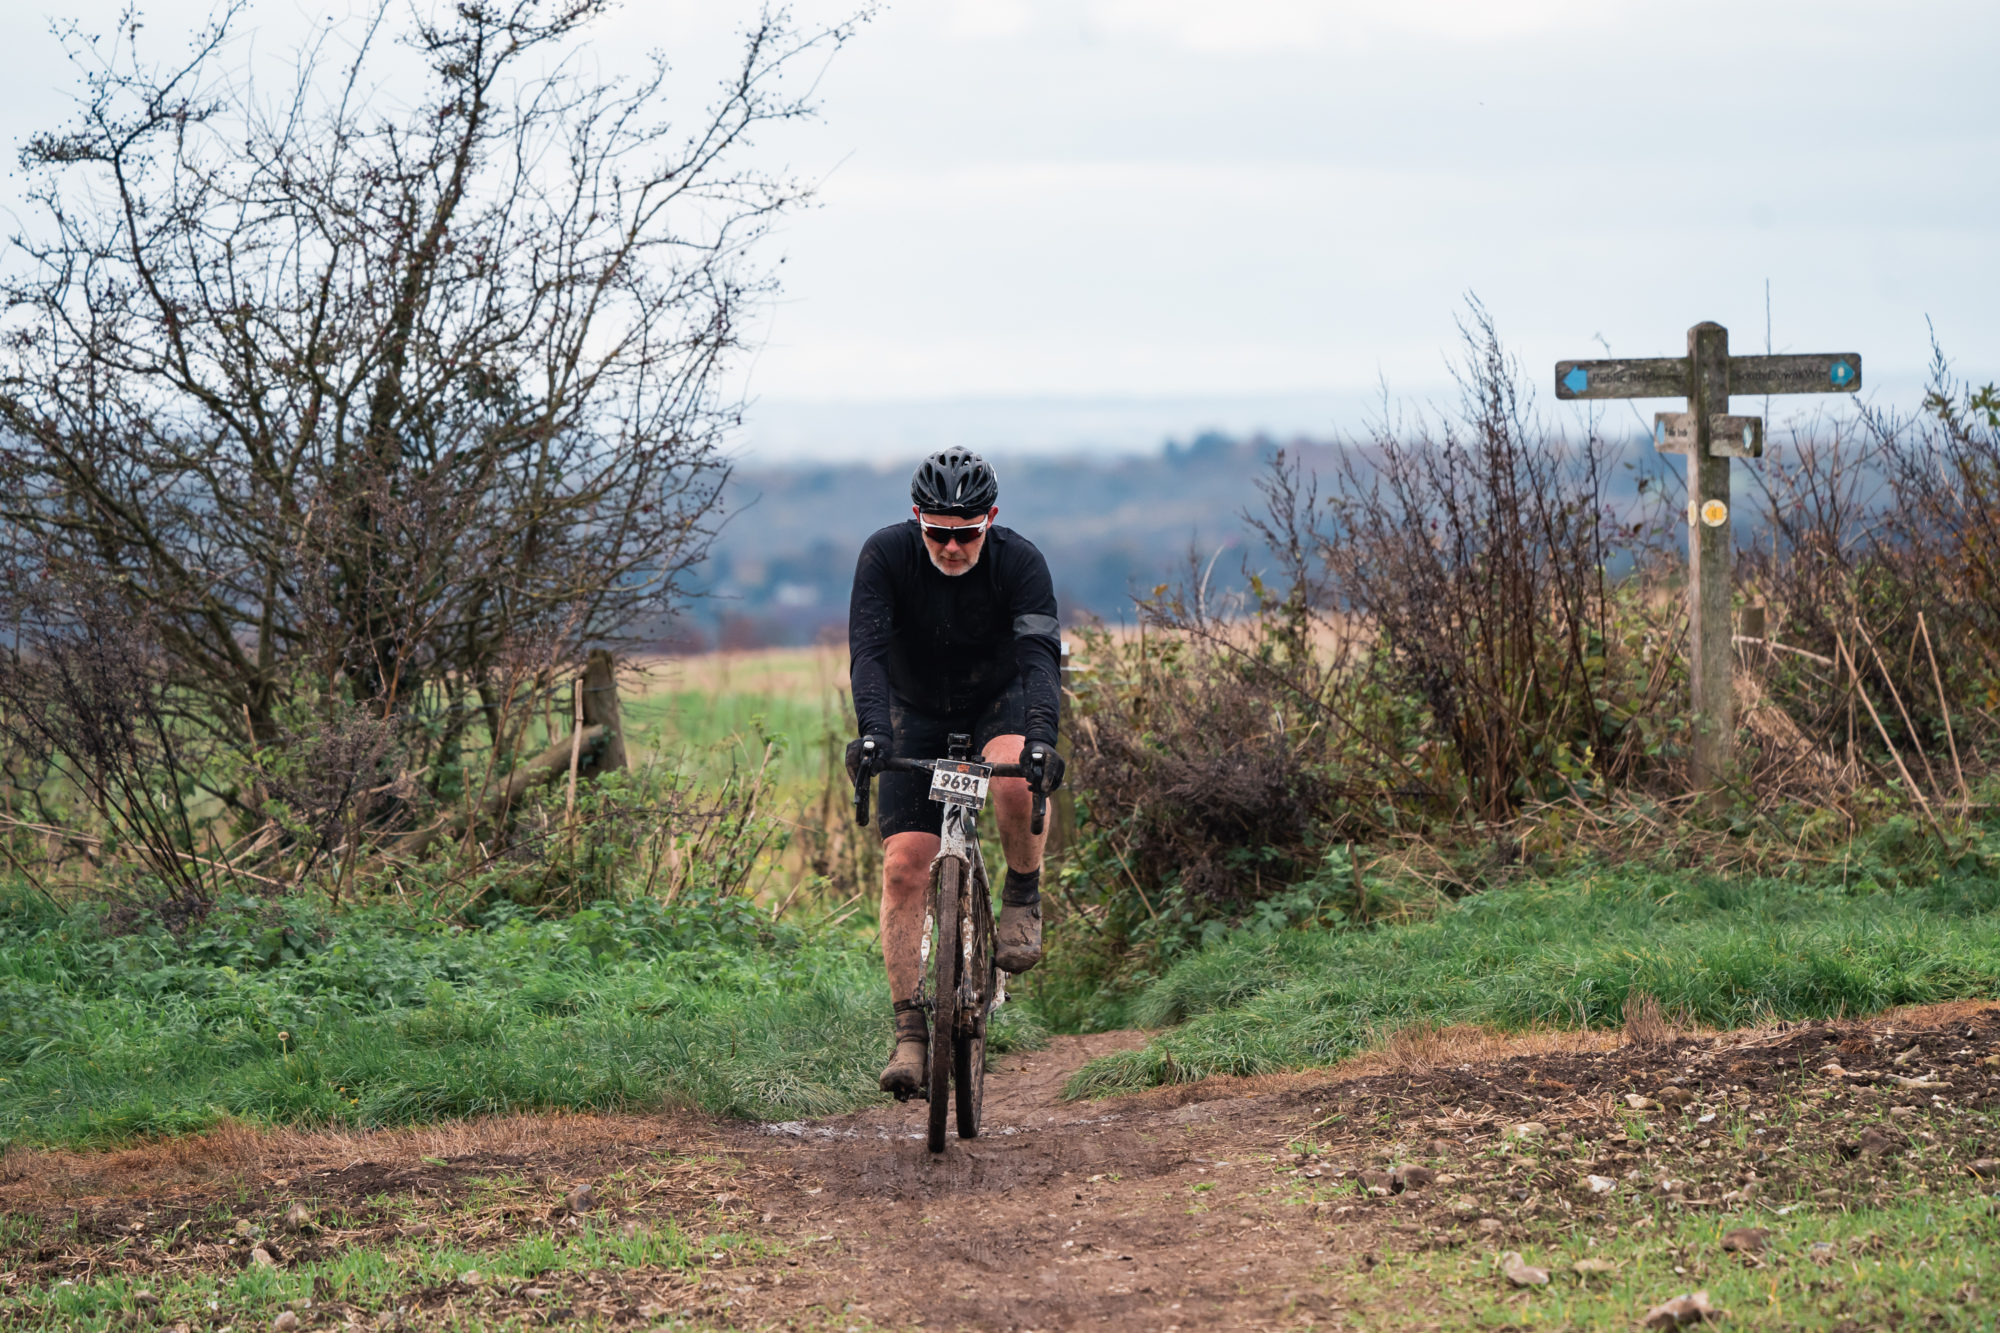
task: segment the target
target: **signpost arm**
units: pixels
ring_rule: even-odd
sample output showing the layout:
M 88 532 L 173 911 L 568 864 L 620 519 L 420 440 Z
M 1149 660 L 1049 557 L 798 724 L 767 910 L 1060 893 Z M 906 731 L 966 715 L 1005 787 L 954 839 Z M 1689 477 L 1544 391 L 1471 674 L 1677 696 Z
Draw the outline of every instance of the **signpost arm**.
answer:
M 1728 413 L 1729 367 L 1727 330 L 1706 321 L 1688 330 L 1690 411 L 1696 435 L 1688 455 L 1690 660 L 1695 730 L 1693 740 L 1693 780 L 1697 790 L 1713 789 L 1727 777 L 1734 732 L 1731 605 L 1733 542 L 1730 485 L 1731 459 L 1713 449 L 1711 418 Z M 1720 522 L 1709 522 L 1719 512 Z

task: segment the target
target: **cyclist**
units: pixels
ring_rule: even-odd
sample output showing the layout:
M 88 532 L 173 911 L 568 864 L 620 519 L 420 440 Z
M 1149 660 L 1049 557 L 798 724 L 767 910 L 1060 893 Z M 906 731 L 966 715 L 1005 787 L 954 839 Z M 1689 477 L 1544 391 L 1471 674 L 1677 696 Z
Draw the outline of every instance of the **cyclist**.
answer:
M 1059 699 L 1059 625 L 1051 578 L 1042 553 L 1022 535 L 996 525 L 998 485 L 990 465 L 970 450 L 952 448 L 929 456 L 911 478 L 912 519 L 878 530 L 862 546 L 850 608 L 851 691 L 861 736 L 846 749 L 850 777 L 865 782 L 878 758 L 943 758 L 949 733 L 966 733 L 990 763 L 1022 763 L 1038 776 L 993 780 L 991 796 L 1007 867 L 995 944 L 997 966 L 1010 973 L 1025 972 L 1041 959 L 1040 871 L 1044 837 L 1031 833 L 1031 788 L 1050 794 L 1060 785 L 1064 764 L 1055 749 Z M 914 1093 L 924 1080 L 927 1022 L 916 1003 L 931 862 L 939 850 L 940 816 L 924 772 L 883 772 L 880 779 L 877 828 L 884 845 L 882 943 L 894 1011 L 896 1046 L 878 1082 L 886 1092 Z

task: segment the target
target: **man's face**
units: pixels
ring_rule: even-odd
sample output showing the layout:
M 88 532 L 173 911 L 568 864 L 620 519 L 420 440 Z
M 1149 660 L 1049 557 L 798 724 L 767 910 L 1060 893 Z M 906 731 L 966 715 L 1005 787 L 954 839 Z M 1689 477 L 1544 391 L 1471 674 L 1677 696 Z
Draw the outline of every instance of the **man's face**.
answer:
M 912 506 L 923 532 L 925 547 L 933 565 L 942 573 L 954 577 L 964 574 L 976 565 L 984 542 L 986 529 L 998 512 L 997 507 L 991 508 L 983 519 L 923 513 Z M 963 529 L 967 535 L 944 542 L 938 539 L 937 532 L 945 529 Z

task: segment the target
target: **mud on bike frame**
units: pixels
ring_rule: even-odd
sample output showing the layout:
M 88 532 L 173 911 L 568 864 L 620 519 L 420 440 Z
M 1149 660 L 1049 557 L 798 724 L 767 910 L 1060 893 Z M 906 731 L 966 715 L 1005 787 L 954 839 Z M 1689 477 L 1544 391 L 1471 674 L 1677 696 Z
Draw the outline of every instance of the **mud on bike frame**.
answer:
M 976 814 L 986 801 L 991 778 L 1037 778 L 1034 768 L 1018 764 L 988 764 L 969 754 L 971 737 L 955 733 L 948 738 L 948 757 L 936 760 L 873 758 L 856 780 L 855 812 L 858 825 L 869 823 L 870 778 L 882 771 L 925 771 L 932 774 L 931 799 L 943 805 L 939 852 L 932 862 L 927 902 L 929 913 L 921 939 L 917 1003 L 930 1017 L 927 1078 L 918 1095 L 929 1100 L 929 1149 L 940 1153 L 946 1144 L 947 1108 L 955 1084 L 958 1137 L 976 1138 L 980 1126 L 988 1017 L 1005 999 L 1005 974 L 995 965 L 991 892 L 976 831 Z M 1039 835 L 1045 826 L 1047 795 L 1034 791 L 1030 830 Z

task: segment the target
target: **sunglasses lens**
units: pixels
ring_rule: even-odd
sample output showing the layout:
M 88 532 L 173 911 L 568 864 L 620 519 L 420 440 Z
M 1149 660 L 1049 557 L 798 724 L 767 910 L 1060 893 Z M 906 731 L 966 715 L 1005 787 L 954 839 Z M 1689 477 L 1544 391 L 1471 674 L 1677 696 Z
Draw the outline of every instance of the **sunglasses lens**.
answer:
M 941 545 L 948 545 L 955 542 L 968 546 L 978 539 L 985 532 L 986 524 L 980 523 L 960 527 L 923 524 L 922 529 L 927 538 Z

